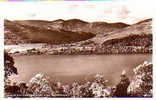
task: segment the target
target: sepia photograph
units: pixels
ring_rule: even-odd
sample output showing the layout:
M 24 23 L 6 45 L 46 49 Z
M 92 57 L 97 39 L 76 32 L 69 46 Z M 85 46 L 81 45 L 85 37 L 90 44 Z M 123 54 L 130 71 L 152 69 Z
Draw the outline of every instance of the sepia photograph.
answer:
M 86 2 L 50 3 L 20 3 L 22 4 L 15 3 L 3 5 L 1 6 L 5 8 L 4 25 L 4 94 L 5 98 L 32 98 L 36 97 L 59 98 L 131 98 L 137 97 L 148 98 L 153 98 L 153 74 L 152 51 L 153 46 L 152 21 L 153 23 L 152 13 L 150 7 L 144 10 L 145 4 L 139 5 L 129 1 L 130 2 L 99 2 L 101 3 Z

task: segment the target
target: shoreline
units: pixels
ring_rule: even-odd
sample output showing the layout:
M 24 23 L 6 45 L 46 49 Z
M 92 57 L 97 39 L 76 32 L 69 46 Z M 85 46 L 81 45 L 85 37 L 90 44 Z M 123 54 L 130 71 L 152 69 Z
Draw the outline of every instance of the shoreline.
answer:
M 16 56 L 21 56 L 28 55 L 26 56 L 33 55 L 116 55 L 121 54 L 125 55 L 129 54 L 133 55 L 140 54 L 152 54 L 152 47 L 138 46 L 106 46 L 101 46 L 99 45 L 95 47 L 96 46 L 63 46 L 57 45 L 56 47 L 52 45 L 42 44 L 25 44 L 21 45 L 11 45 L 9 48 L 9 45 L 5 45 L 5 50 L 8 51 L 9 54 Z

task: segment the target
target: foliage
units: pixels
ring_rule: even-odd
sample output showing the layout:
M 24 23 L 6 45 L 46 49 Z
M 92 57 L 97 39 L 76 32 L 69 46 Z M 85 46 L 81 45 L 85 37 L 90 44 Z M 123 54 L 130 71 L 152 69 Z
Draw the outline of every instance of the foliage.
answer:
M 65 97 L 84 98 L 89 97 L 95 98 L 114 97 L 152 97 L 152 81 L 153 83 L 152 74 L 152 63 L 148 62 L 144 62 L 144 63 L 136 67 L 134 70 L 135 76 L 134 74 L 134 78 L 131 82 L 127 76 L 125 71 L 121 74 L 119 83 L 115 86 L 111 86 L 107 85 L 108 81 L 104 79 L 104 76 L 100 74 L 95 75 L 94 80 L 92 81 L 87 81 L 84 83 L 72 82 L 74 83 L 68 84 L 63 84 L 59 82 L 53 83 L 55 82 L 51 82 L 49 77 L 44 74 L 41 73 L 37 74 L 27 83 L 14 84 L 13 86 L 9 85 L 5 86 L 5 94 L 9 93 L 12 94 L 7 96 L 10 97 L 14 97 L 15 94 L 18 94 L 17 98 L 18 97 Z
M 17 69 L 14 65 L 14 61 L 13 57 L 12 57 L 6 52 L 4 52 L 4 66 L 5 76 L 5 80 L 9 78 L 8 77 L 12 75 L 13 74 L 18 74 Z
M 33 94 L 32 96 L 36 97 L 40 96 L 38 97 L 42 96 L 45 97 L 43 96 L 47 97 L 52 96 L 53 91 L 48 80 L 48 77 L 45 75 L 40 73 L 36 75 L 29 81 L 28 86 L 28 91 Z
M 130 85 L 128 91 L 130 95 L 131 93 L 131 96 L 135 96 L 136 98 L 136 96 L 141 97 L 152 97 L 152 90 L 153 92 L 152 88 L 153 82 L 153 77 L 152 79 L 153 75 L 152 73 L 153 67 L 153 66 L 151 62 L 149 62 L 145 61 L 144 63 L 138 66 L 134 69 L 135 76 Z

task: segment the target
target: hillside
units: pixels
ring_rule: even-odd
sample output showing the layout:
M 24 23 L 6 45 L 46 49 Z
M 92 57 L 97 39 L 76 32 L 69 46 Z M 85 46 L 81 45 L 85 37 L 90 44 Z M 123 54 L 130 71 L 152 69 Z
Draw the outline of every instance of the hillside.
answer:
M 86 41 L 80 42 L 80 44 L 78 44 L 84 46 L 89 46 L 96 47 L 96 52 L 101 53 L 111 54 L 114 53 L 116 54 L 121 53 L 150 53 L 148 52 L 152 53 L 152 19 L 147 19 L 145 20 L 132 25 L 119 30 L 113 31 L 108 33 L 107 36 L 102 35 L 104 34 L 99 34 L 97 35 L 93 38 Z
M 4 27 L 5 25 L 5 44 L 10 44 L 29 43 L 41 43 L 58 44 L 62 44 L 71 43 L 75 42 L 82 41 L 92 38 L 98 34 L 105 34 L 105 35 L 110 32 L 116 30 L 129 26 L 129 25 L 122 23 L 113 23 L 99 22 L 95 22 L 91 23 L 87 22 L 77 19 L 65 20 L 67 21 L 60 19 L 53 21 L 35 20 L 24 20 L 18 21 L 20 20 L 14 21 L 5 20 Z
M 69 20 L 66 22 L 63 20 L 58 20 L 50 22 L 44 21 L 37 21 L 39 20 L 31 21 L 14 21 L 16 22 L 16 26 L 12 25 L 10 25 L 15 22 L 8 22 L 6 23 L 5 32 L 5 44 L 9 44 L 8 41 L 10 40 L 15 40 L 16 43 L 19 37 L 19 42 L 17 43 L 28 43 L 46 43 L 46 46 L 45 44 L 39 48 L 35 48 L 35 44 L 32 44 L 31 47 L 34 45 L 34 49 L 29 49 L 26 51 L 24 51 L 24 54 L 57 54 L 55 55 L 62 54 L 68 55 L 79 54 L 125 54 L 152 53 L 152 19 L 147 19 L 132 25 L 125 26 L 123 27 L 121 23 L 108 24 L 109 28 L 104 28 L 106 27 L 101 28 L 100 33 L 97 27 L 97 33 L 88 33 L 85 27 L 85 25 L 89 25 L 87 24 L 93 25 L 93 23 L 88 23 L 83 21 L 77 20 L 73 19 L 75 20 Z M 12 33 L 18 37 L 16 40 L 12 38 L 14 36 L 10 37 Z M 51 25 L 49 29 L 45 29 L 48 27 L 44 23 L 48 23 Z M 24 45 L 25 49 L 30 47 L 30 45 Z M 64 28 L 62 23 L 66 24 L 65 28 Z M 33 31 L 34 34 L 32 34 L 28 31 Z M 17 50 L 13 50 L 12 52 L 19 51 Z M 107 23 L 103 22 L 102 21 L 103 25 Z M 95 27 L 94 27 L 92 31 L 96 29 Z M 113 28 L 115 27 L 121 27 L 119 28 Z M 15 44 L 12 41 L 11 44 Z M 21 32 L 22 36 L 19 35 Z M 18 48 L 22 48 L 18 45 L 20 47 L 15 47 Z M 82 27 L 83 28 L 78 28 L 78 27 Z M 12 23 L 8 25 L 8 23 Z M 24 27 L 20 27 L 24 25 Z M 104 30 L 102 34 L 102 30 Z M 21 38 L 22 42 L 20 40 Z M 24 38 L 22 37 L 25 36 Z

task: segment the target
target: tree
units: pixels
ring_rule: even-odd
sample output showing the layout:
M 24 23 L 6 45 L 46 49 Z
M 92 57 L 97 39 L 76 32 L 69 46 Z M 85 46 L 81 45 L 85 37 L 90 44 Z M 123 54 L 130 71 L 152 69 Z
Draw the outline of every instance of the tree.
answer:
M 14 61 L 13 57 L 11 57 L 5 50 L 4 55 L 4 66 L 5 76 L 5 80 L 9 78 L 8 77 L 12 75 L 13 74 L 18 74 L 17 69 L 14 65 Z
M 54 93 L 51 86 L 49 81 L 49 77 L 41 73 L 37 74 L 29 81 L 28 86 L 28 91 L 33 95 L 31 96 L 38 97 L 49 97 L 53 96 L 53 92 Z
M 146 61 L 142 64 L 141 64 L 134 69 L 135 76 L 134 77 L 134 78 L 130 84 L 129 89 L 128 87 L 128 92 L 131 96 L 136 97 L 152 97 L 152 93 L 153 89 L 152 91 L 153 83 L 153 77 L 152 79 L 153 75 L 152 73 L 153 67 L 153 66 L 151 62 L 148 62 Z
M 119 97 L 127 97 L 128 96 L 127 91 L 127 89 L 130 83 L 129 79 L 126 75 L 126 73 L 127 72 L 123 71 L 120 77 L 121 77 L 120 82 L 117 84 L 116 89 L 114 95 L 114 96 Z

